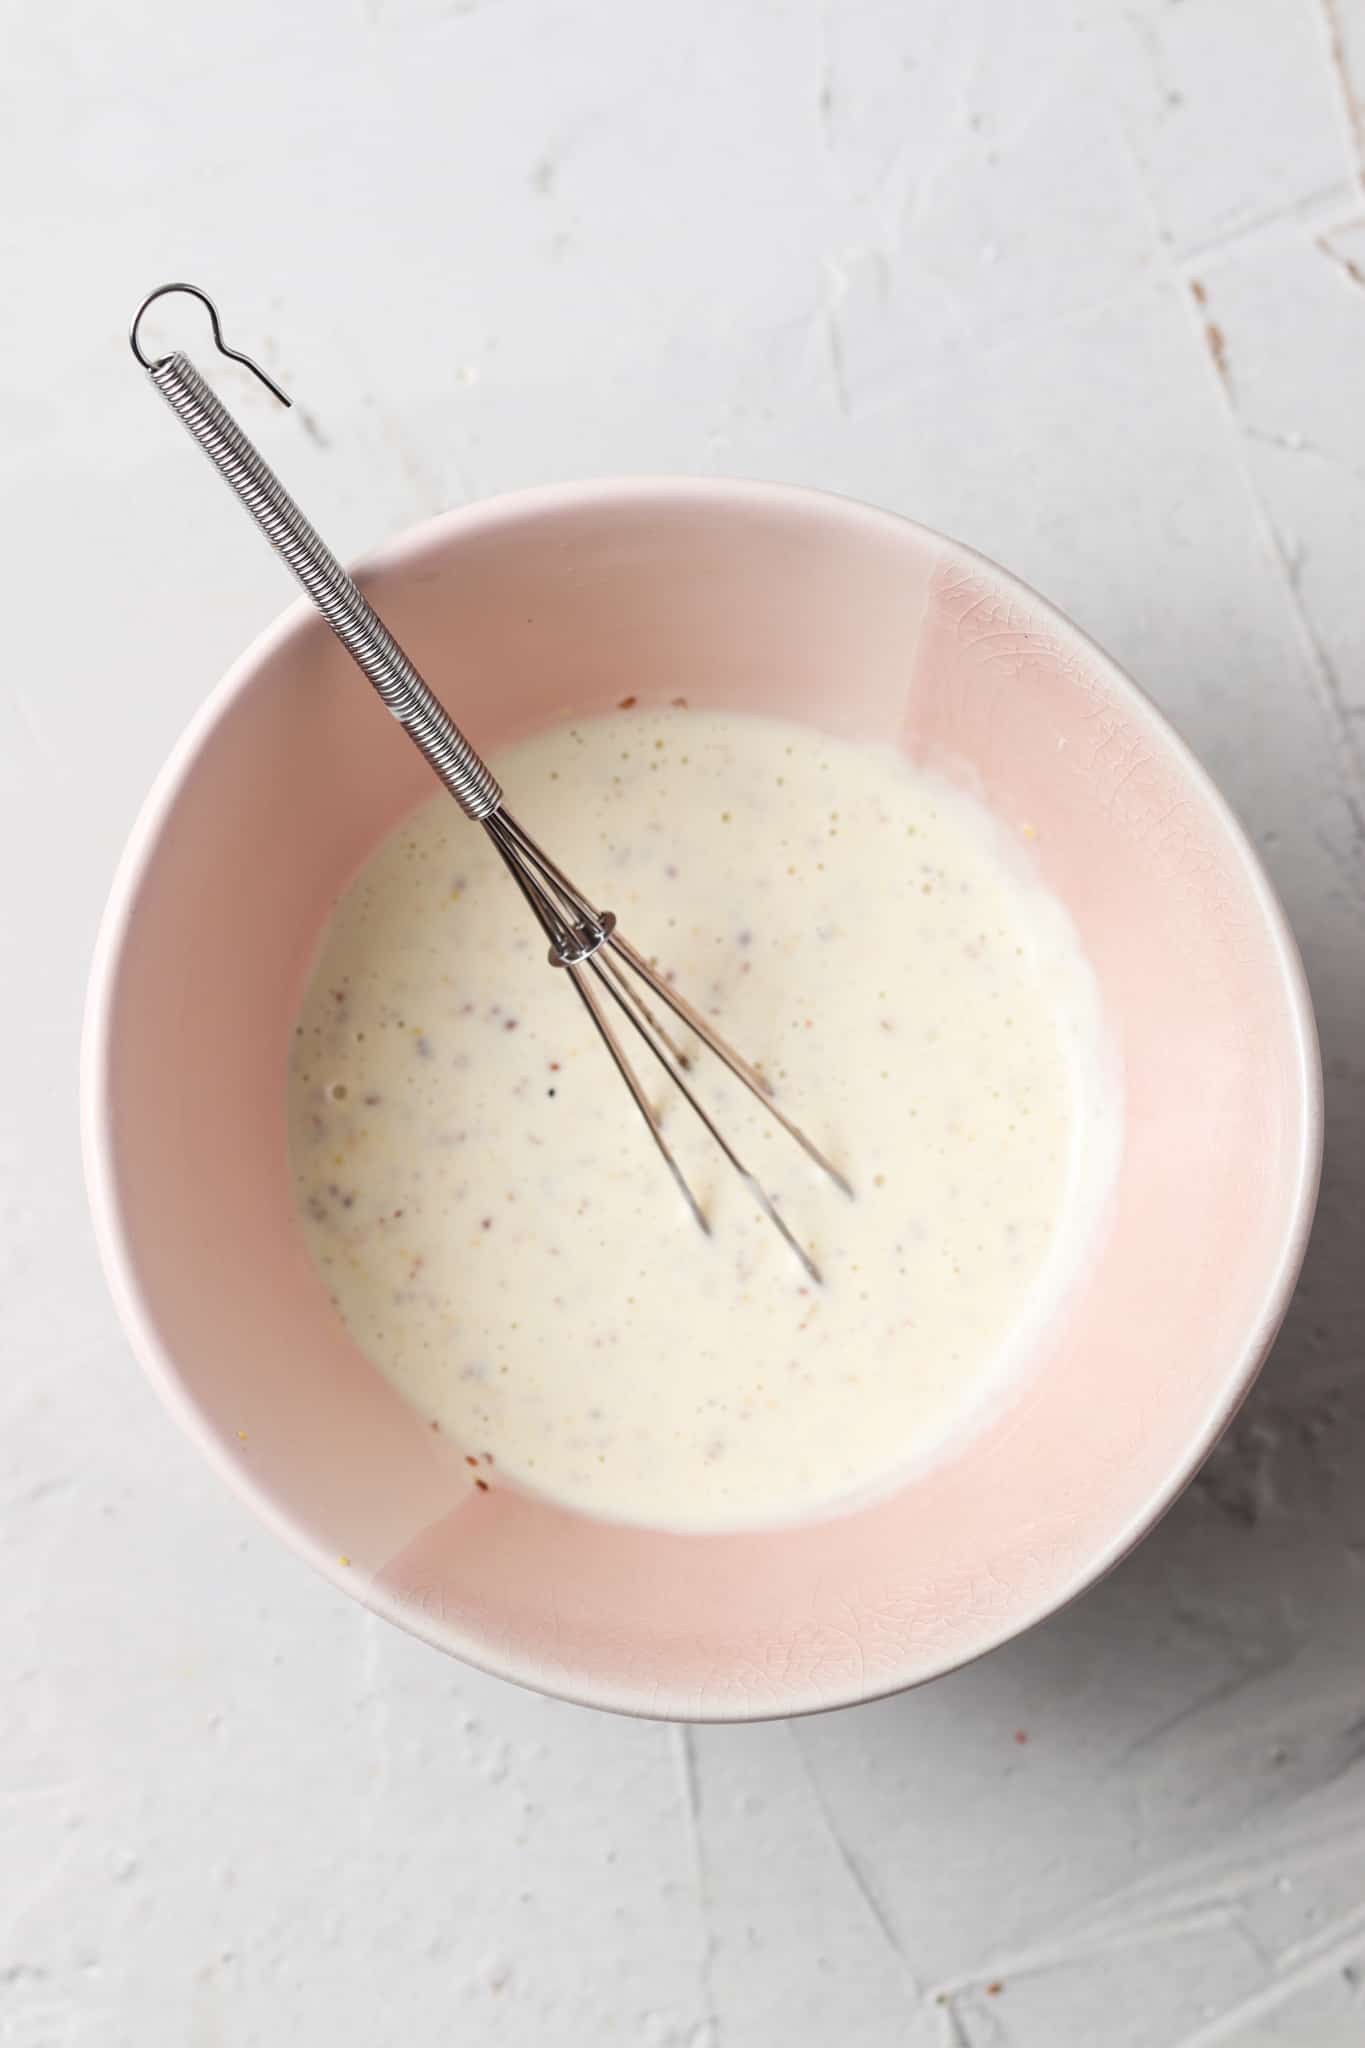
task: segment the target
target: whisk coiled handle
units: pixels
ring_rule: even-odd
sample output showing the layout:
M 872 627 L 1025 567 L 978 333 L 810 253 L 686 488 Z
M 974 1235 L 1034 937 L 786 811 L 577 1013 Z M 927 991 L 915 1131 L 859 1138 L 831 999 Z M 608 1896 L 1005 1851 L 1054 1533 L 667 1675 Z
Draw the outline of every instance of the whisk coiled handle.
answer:
M 471 820 L 482 821 L 498 810 L 503 796 L 498 783 L 422 679 L 353 580 L 329 550 L 279 480 L 190 361 L 179 352 L 146 365 L 151 380 L 231 488 L 315 604 L 329 626 Z

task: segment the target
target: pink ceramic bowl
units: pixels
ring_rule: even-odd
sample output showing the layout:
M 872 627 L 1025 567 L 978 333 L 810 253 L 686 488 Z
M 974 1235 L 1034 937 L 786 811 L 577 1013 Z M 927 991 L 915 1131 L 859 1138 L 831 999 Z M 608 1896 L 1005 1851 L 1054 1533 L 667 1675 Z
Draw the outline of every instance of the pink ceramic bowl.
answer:
M 1126 1132 L 1117 1190 L 1097 1248 L 1007 1407 L 941 1464 L 870 1507 L 804 1526 L 701 1538 L 597 1524 L 509 1491 L 471 1494 L 460 1463 L 357 1353 L 330 1308 L 292 1215 L 282 1107 L 286 1045 L 309 957 L 336 894 L 381 835 L 432 787 L 427 770 L 309 608 L 296 606 L 242 657 L 195 720 L 149 798 L 116 880 L 94 967 L 84 1070 L 88 1168 L 102 1252 L 125 1326 L 162 1395 L 256 1511 L 339 1585 L 393 1620 L 481 1668 L 584 1703 L 682 1719 L 750 1719 L 856 1702 L 945 1673 L 1052 1612 L 1114 1563 L 1172 1502 L 1245 1394 L 1285 1311 L 1309 1230 L 1320 1154 L 1320 1076 L 1311 1008 L 1291 935 L 1248 843 L 1197 763 L 1134 686 L 1067 621 L 998 568 L 922 527 L 824 495 L 736 483 L 628 481 L 532 492 L 443 516 L 371 559 L 362 581 L 421 669 L 486 751 L 559 717 L 601 711 L 626 696 L 778 711 L 839 733 L 889 742 L 969 783 L 1026 842 L 1081 930 L 1122 1059 Z

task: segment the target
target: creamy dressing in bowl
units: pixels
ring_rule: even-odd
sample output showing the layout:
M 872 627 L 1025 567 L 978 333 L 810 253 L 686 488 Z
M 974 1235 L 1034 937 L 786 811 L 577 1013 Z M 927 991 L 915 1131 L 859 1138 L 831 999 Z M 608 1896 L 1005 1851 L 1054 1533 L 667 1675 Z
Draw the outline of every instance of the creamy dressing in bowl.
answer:
M 493 761 L 512 806 L 559 862 L 770 1080 L 782 1105 L 852 1181 L 850 1203 L 709 1055 L 693 1070 L 700 1093 L 825 1275 L 815 1289 L 643 1047 L 638 1069 L 714 1231 L 697 1231 L 575 994 L 547 964 L 545 942 L 486 839 L 440 794 L 407 818 L 358 873 L 330 919 L 300 1011 L 286 1089 L 292 1165 L 303 1232 L 336 1307 L 362 1350 L 432 1424 L 457 1442 L 484 1486 L 519 1484 L 588 1513 L 684 1529 L 789 1521 L 887 1486 L 942 1449 L 1008 1387 L 1087 1244 L 1116 1162 L 1118 1117 L 1094 983 L 1067 917 L 980 805 L 892 753 L 768 718 L 670 707 L 548 730 Z

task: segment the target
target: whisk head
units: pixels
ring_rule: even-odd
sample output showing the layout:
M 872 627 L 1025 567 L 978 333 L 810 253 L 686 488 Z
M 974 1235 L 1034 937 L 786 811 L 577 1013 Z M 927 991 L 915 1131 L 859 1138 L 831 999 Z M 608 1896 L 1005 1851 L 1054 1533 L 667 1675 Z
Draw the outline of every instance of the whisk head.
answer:
M 711 1226 L 666 1140 L 658 1116 L 626 1050 L 626 1043 L 641 1042 L 658 1062 L 814 1283 L 822 1284 L 822 1273 L 782 1216 L 773 1199 L 736 1152 L 688 1081 L 692 1060 L 646 1001 L 646 990 L 749 1089 L 772 1118 L 846 1195 L 852 1196 L 850 1184 L 801 1129 L 777 1106 L 765 1081 L 618 931 L 613 913 L 598 910 L 500 804 L 480 820 L 547 937 L 551 964 L 565 969 L 696 1222 L 709 1235 Z M 623 1042 L 623 1023 L 636 1035 Z

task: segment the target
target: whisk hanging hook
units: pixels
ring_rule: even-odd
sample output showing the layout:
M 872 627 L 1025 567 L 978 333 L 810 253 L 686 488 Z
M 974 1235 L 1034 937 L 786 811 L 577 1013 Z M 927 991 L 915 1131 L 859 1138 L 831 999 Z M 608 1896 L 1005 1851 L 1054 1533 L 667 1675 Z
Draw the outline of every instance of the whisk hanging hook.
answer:
M 198 300 L 208 310 L 215 346 L 220 354 L 244 366 L 287 408 L 293 406 L 290 397 L 261 366 L 244 353 L 228 345 L 224 340 L 219 314 L 214 302 L 201 288 L 186 282 L 170 282 L 157 287 L 144 298 L 133 317 L 129 332 L 129 344 L 135 358 L 143 368 L 151 371 L 159 366 L 144 354 L 138 339 L 140 323 L 151 305 L 160 298 L 177 293 L 186 294 Z

